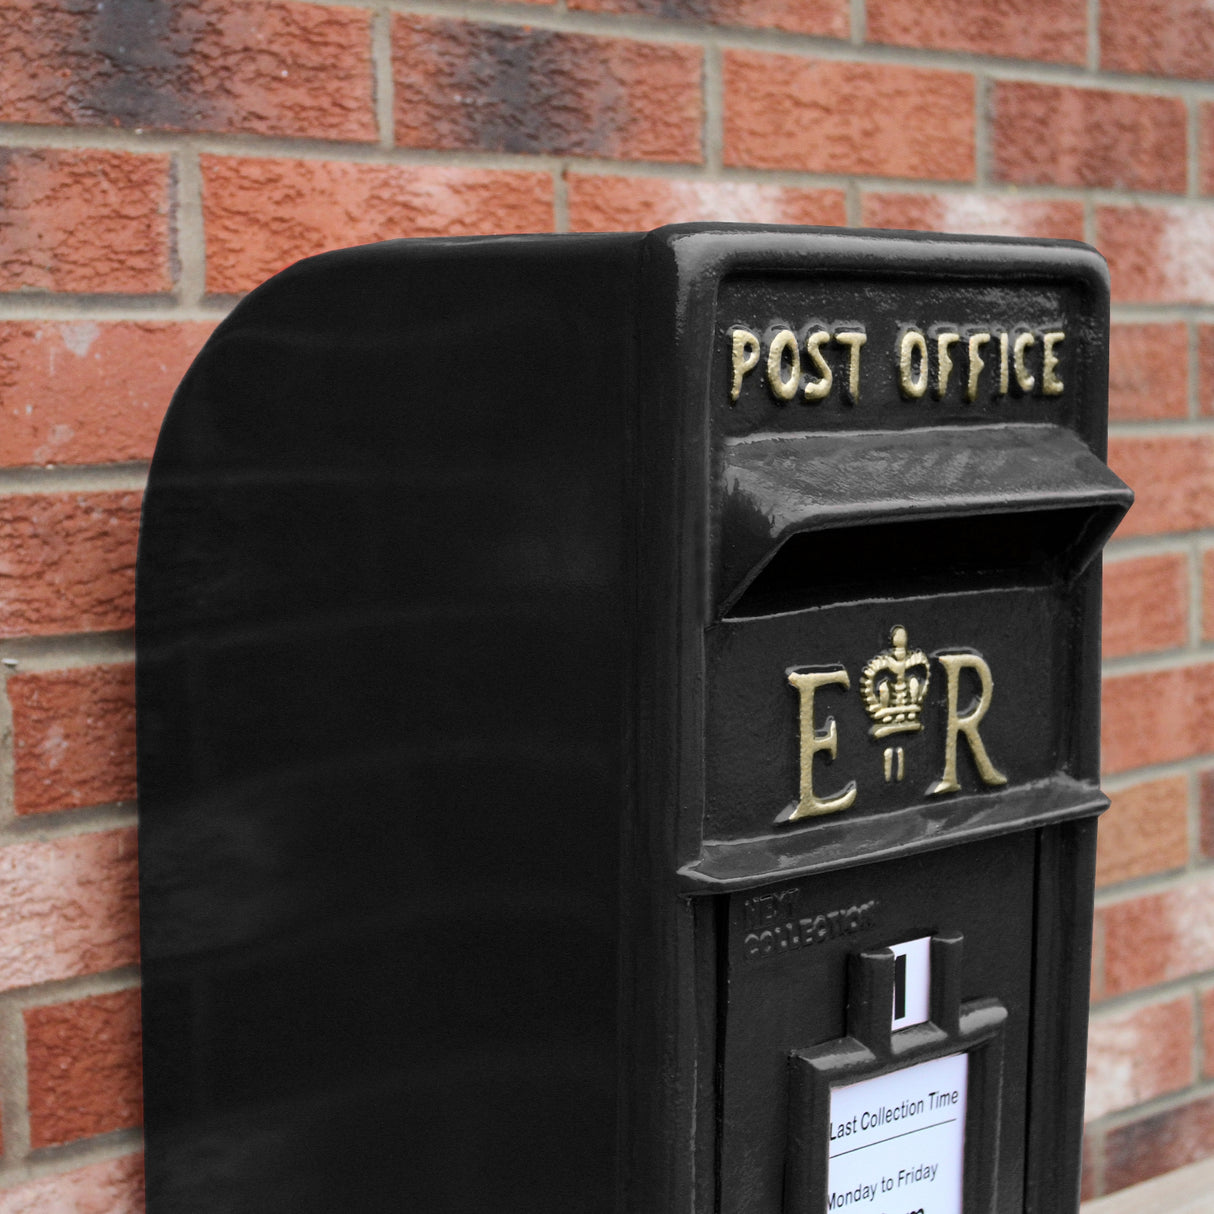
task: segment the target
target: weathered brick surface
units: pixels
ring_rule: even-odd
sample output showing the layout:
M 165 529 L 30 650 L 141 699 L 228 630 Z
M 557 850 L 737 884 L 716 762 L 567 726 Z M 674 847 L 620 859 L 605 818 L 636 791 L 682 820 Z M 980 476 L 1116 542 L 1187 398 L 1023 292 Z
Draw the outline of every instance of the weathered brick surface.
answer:
M 1115 323 L 1110 328 L 1109 383 L 1109 416 L 1112 421 L 1182 418 L 1188 414 L 1188 330 L 1184 323 L 1144 323 Z
M 800 0 L 569 0 L 570 9 L 619 14 L 633 14 L 671 20 L 693 21 L 702 23 L 780 29 L 796 33 L 845 38 L 850 28 L 848 0 L 827 0 L 810 4 Z
M 1184 868 L 1189 858 L 1188 831 L 1188 779 L 1182 775 L 1137 784 L 1110 794 L 1111 806 L 1099 821 L 1096 884 L 1104 886 L 1154 873 Z
M 1197 383 L 1199 407 L 1202 413 L 1206 415 L 1214 414 L 1214 325 L 1198 325 L 1198 376 Z
M 872 191 L 862 194 L 861 223 L 868 227 L 1081 240 L 1084 230 L 1083 203 L 1062 200 L 1032 200 L 1005 195 L 977 194 L 966 192 L 926 194 Z
M 176 385 L 214 326 L 206 322 L 114 322 L 83 319 L 70 321 L 0 322 L 0 466 L 82 464 L 145 460 L 151 457 L 161 420 Z
M 1114 437 L 1109 444 L 1109 462 L 1113 469 L 1136 493 L 1135 503 L 1118 529 L 1118 537 L 1196 530 L 1214 525 L 1214 438 L 1203 435 L 1169 435 L 1154 437 Z
M 1081 64 L 1085 62 L 1087 43 L 1085 0 L 866 0 L 867 38 L 874 42 L 1063 63 Z
M 1208 859 L 1214 859 L 1214 767 L 1203 772 L 1199 780 L 1200 820 L 1199 845 L 1203 856 Z
M 169 157 L 94 149 L 37 149 L 0 147 L 0 293 L 27 290 L 58 292 L 147 294 L 167 291 L 171 287 L 169 248 Z
M 14 802 L 18 814 L 40 813 L 134 799 L 136 790 L 134 760 L 135 724 L 134 666 L 121 664 L 11 675 L 6 683 L 13 716 Z
M 140 994 L 136 988 L 63 1003 L 28 1008 L 24 1011 L 27 1057 L 27 1078 L 31 1145 L 35 1150 L 142 1124 L 140 1024 Z
M 697 48 L 666 43 L 648 43 L 518 27 L 398 15 L 393 24 L 396 140 L 409 147 L 591 156 L 695 163 L 701 159 L 701 53 Z
M 1186 553 L 1170 553 L 1110 561 L 1104 565 L 1103 656 L 1108 658 L 1180 647 L 1186 643 L 1188 632 L 1188 561 Z
M 975 171 L 974 132 L 975 84 L 970 74 L 890 65 L 808 59 L 736 49 L 724 54 L 724 159 L 728 165 L 775 169 L 864 174 L 943 180 L 972 180 Z
M 1206 1096 L 1107 1131 L 1105 1150 L 1105 1190 L 1109 1193 L 1136 1184 L 1214 1154 L 1214 1097 Z
M 836 189 L 807 189 L 762 184 L 659 178 L 632 178 L 571 173 L 567 175 L 569 223 L 573 231 L 612 231 L 643 230 L 669 223 L 707 219 L 759 223 L 842 225 L 847 222 L 844 192 Z
M 0 991 L 110 970 L 138 961 L 136 838 L 134 829 L 121 829 L 0 846 Z
M 142 1156 L 128 1155 L 34 1180 L 0 1192 L 0 1214 L 144 1214 L 144 1182 Z
M 1098 1013 L 1093 1017 L 1089 1031 L 1085 1117 L 1090 1121 L 1184 1088 L 1193 1081 L 1193 1056 L 1194 1022 L 1192 997 L 1187 994 L 1120 1012 Z
M 1137 206 L 1103 206 L 1096 209 L 1096 244 L 1108 261 L 1114 298 L 1121 302 L 1214 303 L 1214 211 L 1191 205 L 1172 204 L 1151 207 Z
M 19 494 L 0 499 L 0 636 L 41 635 L 130 628 L 134 619 L 134 568 L 141 495 L 132 491 L 68 494 Z
M 1214 78 L 1214 12 L 1201 0 L 1100 0 L 1099 49 L 1101 66 L 1107 70 L 1202 79 Z
M 1203 1078 L 1214 1078 L 1214 987 L 1203 989 L 1200 995 L 1200 1007 L 1202 1039 L 1203 1071 Z
M 1202 663 L 1156 671 L 1105 676 L 1102 692 L 1102 760 L 1106 772 L 1124 771 L 1149 764 L 1179 760 L 1214 752 L 1214 664 Z
M 371 15 L 367 10 L 278 0 L 178 0 L 172 4 L 142 1 L 84 5 L 75 0 L 0 0 L 0 122 L 251 133 L 351 140 L 375 139 L 370 30 Z
M 1003 80 L 994 85 L 992 97 L 993 126 L 992 135 L 993 169 L 996 179 L 1021 184 L 1044 184 L 1184 193 L 1187 176 L 1187 110 L 1182 99 L 1098 89 L 1083 89 Z
M 203 210 L 207 241 L 207 289 L 219 294 L 244 292 L 298 259 L 333 248 L 391 238 L 550 230 L 553 224 L 552 179 L 546 174 L 441 166 L 414 166 L 203 156 Z
M 1097 913 L 1103 922 L 1105 963 L 1104 972 L 1105 995 L 1109 997 L 1197 974 L 1214 967 L 1214 874 L 1208 872 L 1162 891 L 1136 896 L 1101 908 Z

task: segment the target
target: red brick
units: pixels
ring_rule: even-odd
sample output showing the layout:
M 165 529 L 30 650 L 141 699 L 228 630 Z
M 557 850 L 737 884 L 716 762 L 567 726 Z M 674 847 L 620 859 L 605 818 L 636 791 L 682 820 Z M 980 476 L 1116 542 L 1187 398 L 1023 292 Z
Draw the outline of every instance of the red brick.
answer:
M 1187 993 L 1179 997 L 1115 1013 L 1096 1013 L 1089 1026 L 1085 1118 L 1090 1121 L 1187 1087 L 1193 1080 L 1193 1055 L 1194 1023 L 1192 997 Z
M 1214 13 L 1203 0 L 1100 0 L 1100 66 L 1107 70 L 1204 79 L 1214 78 Z
M 668 20 L 687 20 L 699 23 L 779 29 L 804 34 L 844 38 L 848 36 L 850 25 L 848 0 L 824 0 L 809 5 L 803 0 L 569 0 L 569 9 L 655 17 Z
M 875 42 L 1063 63 L 1084 64 L 1087 56 L 1086 5 L 1084 0 L 867 0 L 866 13 L 867 41 Z
M 1087 1202 L 1100 1193 L 1098 1155 L 1101 1136 L 1097 1131 L 1085 1130 L 1083 1142 L 1081 1186 L 1081 1201 Z
M 1097 207 L 1097 246 L 1109 262 L 1114 299 L 1121 302 L 1214 303 L 1214 209 L 1179 204 L 1153 207 Z
M 968 74 L 898 66 L 807 59 L 748 51 L 726 51 L 724 58 L 724 155 L 726 164 L 761 168 L 882 175 L 947 180 L 969 180 L 974 177 L 974 79 Z
M 1214 414 L 1214 325 L 1198 325 L 1198 393 L 1201 412 L 1206 415 Z
M 142 1124 L 140 991 L 124 990 L 71 1002 L 24 1009 L 31 1148 L 39 1149 Z
M 213 293 L 238 293 L 249 289 L 296 260 L 333 248 L 396 237 L 508 233 L 551 230 L 554 220 L 552 178 L 547 174 L 429 165 L 420 166 L 386 165 L 310 160 L 274 160 L 202 156 L 203 208 L 207 247 L 207 289 Z
M 1214 664 L 1208 663 L 1159 671 L 1107 676 L 1102 685 L 1102 739 L 1104 771 L 1111 773 L 1151 764 L 1188 758 L 1214 751 Z
M 1203 599 L 1202 622 L 1203 640 L 1214 640 L 1214 549 L 1205 549 L 1202 554 L 1202 595 Z
M 87 293 L 159 293 L 170 289 L 168 218 L 169 204 L 169 157 L 92 149 L 0 149 L 0 291 L 30 290 Z
M 129 1155 L 65 1172 L 57 1173 L 4 1190 L 0 1190 L 0 1214 L 145 1214 L 143 1162 L 142 1155 Z
M 962 193 L 918 194 L 868 191 L 861 197 L 862 226 L 869 227 L 1082 240 L 1084 232 L 1083 203 L 1076 201 L 1050 200 L 1031 200 L 1005 195 Z
M 138 903 L 135 829 L 129 828 L 0 846 L 0 991 L 111 970 L 138 962 Z
M 1214 860 L 1214 769 L 1208 769 L 1201 774 L 1199 785 L 1200 833 L 1199 846 L 1203 856 Z
M 1109 561 L 1104 567 L 1103 652 L 1105 658 L 1176 648 L 1186 644 L 1188 632 L 1188 557 L 1180 552 Z
M 131 628 L 134 618 L 134 565 L 141 496 L 138 492 L 98 492 L 73 494 L 24 494 L 5 497 L 0 504 L 0 636 L 42 635 Z
M 0 0 L 0 122 L 261 134 L 366 141 L 376 139 L 370 30 L 371 14 L 364 10 L 278 0 L 178 0 L 171 4 L 81 4 L 74 0 Z
M 1202 991 L 1200 997 L 1203 1048 L 1202 1052 L 1204 1063 L 1203 1073 L 1205 1078 L 1214 1078 L 1214 987 Z
M 1109 415 L 1111 420 L 1148 420 L 1185 417 L 1188 413 L 1188 330 L 1184 323 L 1134 323 L 1114 323 L 1110 330 Z
M 133 664 L 110 665 L 11 675 L 6 683 L 13 714 L 14 779 L 15 808 L 18 814 L 40 813 L 135 799 L 135 697 Z
M 1113 469 L 1136 493 L 1136 501 L 1117 531 L 1119 537 L 1196 530 L 1214 526 L 1214 437 L 1178 435 L 1150 437 L 1118 436 L 1109 441 L 1109 462 Z
M 641 178 L 567 174 L 569 219 L 573 231 L 620 231 L 648 229 L 668 223 L 707 220 L 786 224 L 841 225 L 846 223 L 845 197 L 842 190 L 801 188 L 749 183 L 645 177 Z
M 1202 1159 L 1214 1153 L 1214 1097 L 1204 1097 L 1106 1131 L 1104 1192 L 1112 1193 Z
M 992 167 L 996 179 L 1015 183 L 1145 190 L 1184 193 L 1187 181 L 1187 110 L 1183 99 L 1008 81 L 993 85 Z
M 695 163 L 701 160 L 701 52 L 695 47 L 605 38 L 520 27 L 398 15 L 393 22 L 396 141 L 409 147 L 588 156 Z
M 199 322 L 75 321 L 0 322 L 0 465 L 82 464 L 145 460 L 151 457 L 161 420 L 176 385 L 214 326 Z
M 1098 915 L 1103 919 L 1105 935 L 1105 994 L 1109 997 L 1182 978 L 1214 968 L 1214 874 L 1206 873 L 1198 878 L 1163 891 L 1132 898 L 1099 908 Z
M 1184 868 L 1189 858 L 1188 831 L 1188 782 L 1186 777 L 1176 776 L 1142 783 L 1110 794 L 1111 808 L 1100 818 L 1096 880 L 1098 885 L 1107 885 L 1154 873 Z

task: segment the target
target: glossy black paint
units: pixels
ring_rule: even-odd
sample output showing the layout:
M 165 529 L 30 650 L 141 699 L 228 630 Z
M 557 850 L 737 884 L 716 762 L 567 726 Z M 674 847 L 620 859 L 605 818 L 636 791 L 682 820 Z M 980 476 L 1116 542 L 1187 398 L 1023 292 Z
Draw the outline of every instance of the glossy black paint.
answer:
M 1100 547 L 1129 498 L 1103 464 L 1108 295 L 1102 262 L 1081 245 L 700 225 L 642 234 L 391 242 L 301 262 L 250 295 L 222 325 L 182 383 L 164 426 L 149 480 L 139 558 L 137 626 L 148 1201 L 151 1214 L 181 1211 L 668 1212 L 777 1214 L 788 1148 L 789 1059 L 844 1035 L 849 957 L 922 933 L 965 936 L 960 995 L 1006 1006 L 995 1210 L 1053 1212 L 1076 1206 L 1097 772 Z M 827 788 L 855 778 L 864 796 L 851 811 L 784 827 L 773 823 L 797 791 L 796 708 L 787 669 L 843 662 L 854 675 L 899 622 L 929 652 L 974 646 L 992 662 L 1002 698 L 983 729 L 1010 783 L 985 788 L 964 759 L 961 793 L 927 797 L 939 761 L 943 680 L 936 678 L 904 785 L 882 784 L 854 691 L 820 707 L 839 720 L 840 754 L 820 769 Z M 1000 323 L 1067 329 L 1066 394 L 965 402 L 956 392 L 909 407 L 891 388 L 889 348 L 905 325 Z M 864 324 L 872 387 L 853 400 L 776 404 L 753 375 L 729 404 L 731 325 Z M 860 933 L 786 958 L 746 959 L 737 936 L 746 896 L 795 887 L 811 903 L 879 897 L 883 915 Z

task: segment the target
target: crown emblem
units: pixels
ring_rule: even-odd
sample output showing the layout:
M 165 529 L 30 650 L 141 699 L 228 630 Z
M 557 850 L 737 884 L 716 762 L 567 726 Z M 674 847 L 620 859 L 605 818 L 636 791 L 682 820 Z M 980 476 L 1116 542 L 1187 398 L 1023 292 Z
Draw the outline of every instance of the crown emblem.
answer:
M 864 668 L 860 680 L 860 690 L 868 713 L 875 723 L 870 730 L 872 737 L 879 738 L 900 732 L 917 731 L 923 729 L 919 719 L 930 676 L 928 657 L 920 650 L 908 650 L 906 629 L 899 625 L 891 630 L 891 648 L 871 659 Z

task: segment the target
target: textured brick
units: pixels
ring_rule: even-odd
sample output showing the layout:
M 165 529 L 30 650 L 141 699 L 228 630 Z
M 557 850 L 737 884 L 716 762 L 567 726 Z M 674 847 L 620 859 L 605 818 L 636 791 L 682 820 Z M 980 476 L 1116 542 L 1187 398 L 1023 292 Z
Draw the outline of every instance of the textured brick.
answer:
M 867 40 L 874 42 L 1064 63 L 1083 64 L 1087 58 L 1086 3 L 1082 0 L 867 0 L 866 13 Z
M 0 505 L 0 636 L 41 635 L 130 628 L 134 621 L 134 565 L 141 496 L 138 492 L 99 492 L 74 494 L 24 494 L 5 497 Z
M 818 172 L 859 172 L 888 177 L 929 177 L 941 181 L 969 181 L 974 175 L 974 78 L 964 73 L 772 55 L 756 51 L 725 52 L 725 163 L 759 169 L 803 169 Z
M 1082 240 L 1084 232 L 1083 204 L 1077 201 L 1049 200 L 1031 200 L 1005 195 L 962 193 L 919 194 L 881 192 L 868 192 L 861 197 L 862 226 L 869 227 Z
M 108 322 L 88 320 L 72 321 L 0 322 L 0 465 L 79 464 L 149 460 L 165 410 L 176 386 L 213 327 L 209 323 Z
M 135 799 L 135 700 L 133 664 L 117 664 L 13 675 L 6 681 L 13 714 L 15 807 L 18 814 L 39 813 Z
M 1214 437 L 1178 435 L 1150 437 L 1115 437 L 1109 442 L 1109 462 L 1113 469 L 1136 493 L 1135 503 L 1116 532 L 1119 537 L 1195 530 L 1214 526 Z
M 644 230 L 668 223 L 707 220 L 786 224 L 841 225 L 847 223 L 843 190 L 798 188 L 762 184 L 658 178 L 633 178 L 571 174 L 567 175 L 569 222 L 574 231 L 613 231 Z
M 1203 1073 L 1204 1078 L 1214 1078 L 1214 986 L 1201 991 L 1200 1000 L 1202 1030 L 1202 1054 L 1204 1062 Z
M 1187 642 L 1188 566 L 1187 555 L 1175 552 L 1107 562 L 1104 568 L 1103 655 L 1108 658 L 1180 647 Z
M 1102 758 L 1105 772 L 1122 771 L 1146 765 L 1183 759 L 1214 751 L 1214 664 L 1206 663 L 1158 671 L 1106 676 L 1102 689 Z
M 78 126 L 111 126 L 189 131 L 243 132 L 349 140 L 376 139 L 369 11 L 275 0 L 146 0 L 83 4 L 76 0 L 0 0 L 0 121 Z
M 1096 880 L 1098 885 L 1107 885 L 1154 873 L 1183 868 L 1188 862 L 1188 782 L 1186 777 L 1176 776 L 1142 783 L 1110 794 L 1111 808 L 1100 818 Z
M 0 991 L 100 972 L 138 961 L 138 924 L 136 836 L 133 828 L 61 837 L 50 840 L 0 846 Z
M 1109 262 L 1114 299 L 1121 302 L 1214 303 L 1214 210 L 1178 204 L 1152 207 L 1098 207 L 1096 212 L 1097 232 L 1096 244 Z
M 1099 30 L 1101 67 L 1108 70 L 1202 79 L 1214 78 L 1214 12 L 1204 0 L 1101 0 Z
M 1096 1142 L 1098 1135 L 1090 1131 L 1085 1131 L 1083 1142 L 1081 1182 L 1081 1202 L 1087 1202 L 1099 1193 L 1098 1178 L 1097 1147 Z
M 411 166 L 292 160 L 248 159 L 202 156 L 204 218 L 207 244 L 207 289 L 217 294 L 247 291 L 295 260 L 333 248 L 395 237 L 508 233 L 551 230 L 553 225 L 552 182 L 549 174 L 499 171 L 443 166 Z
M 1214 414 L 1214 325 L 1198 325 L 1198 395 L 1201 412 L 1206 415 Z
M 619 14 L 634 14 L 670 20 L 686 20 L 702 23 L 779 29 L 797 33 L 846 38 L 850 28 L 848 0 L 823 0 L 811 4 L 801 0 L 569 0 L 570 9 Z
M 70 1171 L 43 1177 L 0 1192 L 0 1214 L 144 1214 L 144 1184 L 142 1155 L 129 1155 Z
M 125 990 L 66 1003 L 24 1009 L 26 1043 L 31 1147 L 38 1149 L 141 1125 L 142 1116 L 139 990 Z
M 1085 1119 L 1094 1120 L 1188 1086 L 1193 1080 L 1193 1050 L 1194 1030 L 1192 997 L 1186 993 L 1180 997 L 1116 1013 L 1096 1013 L 1089 1027 Z
M 1214 874 L 1206 873 L 1201 877 L 1163 891 L 1131 898 L 1100 908 L 1105 934 L 1105 993 L 1108 997 L 1182 978 L 1214 968 Z
M 409 147 L 571 155 L 682 162 L 701 160 L 701 52 L 695 47 L 604 38 L 542 30 L 398 15 L 393 24 L 396 140 Z
M 158 293 L 170 289 L 168 221 L 169 199 L 169 158 L 96 149 L 0 149 L 0 291 L 32 290 L 89 293 Z
M 1135 323 L 1114 323 L 1110 329 L 1109 386 L 1109 415 L 1111 420 L 1141 420 L 1185 417 L 1188 413 L 1188 329 L 1183 323 Z
M 1214 1097 L 1204 1097 L 1107 1131 L 1105 1151 L 1105 1193 L 1111 1193 L 1202 1159 L 1214 1152 Z
M 997 179 L 1015 183 L 1144 190 L 1184 193 L 1187 179 L 1187 112 L 1184 100 L 1096 89 L 1082 89 L 1002 80 L 993 86 L 992 168 Z
M 1214 859 L 1214 768 L 1202 772 L 1199 783 L 1200 835 L 1199 844 L 1202 855 L 1209 859 Z
M 968 74 L 898 66 L 807 59 L 748 51 L 726 51 L 724 58 L 724 158 L 728 165 L 948 180 L 971 180 L 974 174 L 974 79 Z
M 1202 597 L 1203 601 L 1202 616 L 1202 626 L 1203 640 L 1214 640 L 1214 549 L 1205 549 L 1202 554 Z

